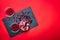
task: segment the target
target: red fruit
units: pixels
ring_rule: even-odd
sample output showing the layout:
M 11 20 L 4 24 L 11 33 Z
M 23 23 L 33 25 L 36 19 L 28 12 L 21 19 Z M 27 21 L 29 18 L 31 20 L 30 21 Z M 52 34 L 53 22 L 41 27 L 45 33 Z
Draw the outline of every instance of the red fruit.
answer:
M 8 7 L 8 8 L 5 9 L 5 11 L 6 15 L 10 16 L 15 13 L 14 12 L 13 8 Z
M 13 24 L 11 27 L 12 32 L 13 31 L 17 31 L 19 29 L 19 25 L 17 24 Z

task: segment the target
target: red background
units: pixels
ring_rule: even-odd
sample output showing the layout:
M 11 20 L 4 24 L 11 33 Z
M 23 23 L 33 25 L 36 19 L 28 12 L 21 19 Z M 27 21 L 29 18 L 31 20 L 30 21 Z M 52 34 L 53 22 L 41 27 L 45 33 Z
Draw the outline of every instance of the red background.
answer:
M 46 0 L 0 0 L 0 40 L 60 40 L 60 1 L 58 0 L 48 0 L 50 1 Z M 21 34 L 19 34 L 11 38 L 10 36 L 9 38 L 9 35 L 6 29 L 2 20 L 2 19 L 6 17 L 6 15 L 4 13 L 4 9 L 7 7 L 12 7 L 15 11 L 16 12 L 23 9 L 27 7 L 31 6 L 29 7 L 31 7 L 34 14 L 36 18 L 39 25 L 34 28 L 33 28 L 27 32 L 25 32 Z

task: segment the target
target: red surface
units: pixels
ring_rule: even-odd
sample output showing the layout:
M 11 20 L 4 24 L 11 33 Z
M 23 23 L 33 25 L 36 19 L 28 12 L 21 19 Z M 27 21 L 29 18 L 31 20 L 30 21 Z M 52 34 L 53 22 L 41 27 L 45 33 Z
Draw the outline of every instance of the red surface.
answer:
M 60 1 L 56 0 L 48 0 L 50 1 L 46 0 L 0 0 L 0 40 L 60 40 Z M 21 34 L 19 34 L 11 38 L 10 36 L 9 38 L 9 35 L 3 23 L 2 19 L 6 17 L 5 13 L 4 15 L 4 10 L 6 7 L 10 7 L 14 8 L 15 12 L 16 12 L 25 8 L 27 7 L 30 6 L 31 7 L 34 14 L 36 18 L 39 25 L 34 28 L 33 28 L 27 32 L 25 32 Z

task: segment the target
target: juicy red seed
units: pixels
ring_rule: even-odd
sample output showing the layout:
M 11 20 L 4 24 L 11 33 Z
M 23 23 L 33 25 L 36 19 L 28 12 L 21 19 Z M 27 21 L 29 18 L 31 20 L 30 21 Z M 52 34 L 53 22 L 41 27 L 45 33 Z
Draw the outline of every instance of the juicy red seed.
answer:
M 18 24 L 14 24 L 11 26 L 11 30 L 16 31 L 19 29 L 19 25 Z

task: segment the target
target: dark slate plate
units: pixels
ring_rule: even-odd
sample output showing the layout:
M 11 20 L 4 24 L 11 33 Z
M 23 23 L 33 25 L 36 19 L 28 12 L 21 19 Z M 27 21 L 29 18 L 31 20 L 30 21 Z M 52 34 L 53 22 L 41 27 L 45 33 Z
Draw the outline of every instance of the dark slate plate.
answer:
M 16 12 L 13 16 L 4 18 L 3 21 L 5 25 L 6 29 L 7 27 L 8 32 L 11 37 L 16 35 L 22 33 L 23 31 L 19 29 L 18 31 L 14 33 L 15 32 L 12 32 L 10 28 L 11 28 L 12 23 L 14 23 L 19 24 L 20 20 L 19 19 L 20 15 L 24 15 L 24 14 L 30 17 L 32 21 L 32 23 L 30 25 L 30 29 L 29 30 L 34 27 L 38 25 L 37 21 L 36 20 L 30 7 L 23 9 L 22 11 Z M 22 16 L 21 21 L 23 18 Z M 17 20 L 17 21 L 16 22 L 16 20 Z

